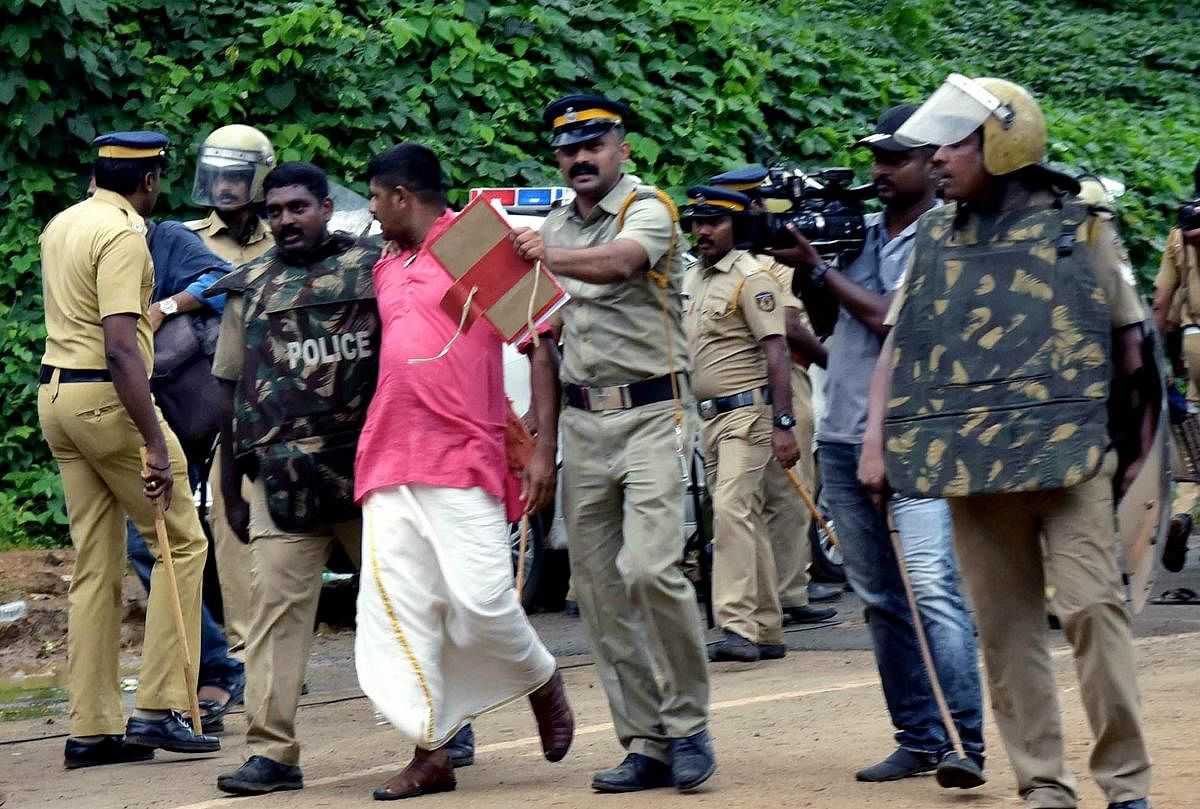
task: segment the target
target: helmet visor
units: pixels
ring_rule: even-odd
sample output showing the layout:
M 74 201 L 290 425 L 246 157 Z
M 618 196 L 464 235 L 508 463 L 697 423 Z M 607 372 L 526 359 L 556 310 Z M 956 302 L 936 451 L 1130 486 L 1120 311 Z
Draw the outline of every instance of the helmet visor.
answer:
M 954 144 L 965 139 L 1001 108 L 1001 102 L 996 96 L 969 78 L 956 73 L 950 75 L 934 93 L 895 133 L 895 139 L 902 144 L 909 144 L 913 147 L 927 144 L 938 145 Z
M 193 202 L 198 205 L 223 209 L 235 209 L 248 204 L 255 199 L 261 186 L 261 175 L 265 174 L 263 155 L 257 151 L 205 146 L 200 149 L 192 195 Z

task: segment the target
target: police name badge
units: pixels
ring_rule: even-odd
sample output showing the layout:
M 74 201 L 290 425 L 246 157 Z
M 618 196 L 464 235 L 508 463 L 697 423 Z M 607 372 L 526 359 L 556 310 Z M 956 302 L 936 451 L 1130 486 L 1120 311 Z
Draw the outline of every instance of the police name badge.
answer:
M 775 298 L 772 292 L 766 291 L 755 294 L 755 300 L 759 309 L 765 312 L 771 312 L 775 310 L 776 306 Z

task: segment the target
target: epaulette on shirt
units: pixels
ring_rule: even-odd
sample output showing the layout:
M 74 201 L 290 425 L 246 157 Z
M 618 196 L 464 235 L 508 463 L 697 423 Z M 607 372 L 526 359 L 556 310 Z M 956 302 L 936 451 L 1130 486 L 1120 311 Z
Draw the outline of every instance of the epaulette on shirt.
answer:
M 209 223 L 209 219 L 198 219 L 184 222 L 183 224 L 188 228 L 194 232 L 197 232 L 205 229 Z

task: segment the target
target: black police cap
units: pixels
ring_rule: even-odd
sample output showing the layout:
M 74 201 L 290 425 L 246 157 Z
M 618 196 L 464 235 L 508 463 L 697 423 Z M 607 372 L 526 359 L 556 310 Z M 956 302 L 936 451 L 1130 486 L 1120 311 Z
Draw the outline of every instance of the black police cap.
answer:
M 103 134 L 93 139 L 92 144 L 98 151 L 98 158 L 139 159 L 164 155 L 170 139 L 162 134 L 150 131 L 123 131 Z
M 758 196 L 758 190 L 768 175 L 768 169 L 756 164 L 718 174 L 709 179 L 708 185 L 741 192 L 745 194 L 752 199 Z
M 751 199 L 746 194 L 726 188 L 710 186 L 698 186 L 688 189 L 688 203 L 680 212 L 681 220 L 707 219 L 742 214 L 750 209 Z
M 543 120 L 552 132 L 550 145 L 555 148 L 590 140 L 606 133 L 615 127 L 623 125 L 631 116 L 631 109 L 623 103 L 602 96 L 581 94 L 563 97 L 549 104 L 543 112 Z

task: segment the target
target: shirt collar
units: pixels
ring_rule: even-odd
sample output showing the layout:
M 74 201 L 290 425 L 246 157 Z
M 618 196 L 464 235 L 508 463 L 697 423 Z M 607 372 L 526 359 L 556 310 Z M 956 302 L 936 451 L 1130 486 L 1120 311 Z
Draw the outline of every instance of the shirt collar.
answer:
M 706 267 L 704 269 L 725 273 L 730 272 L 741 253 L 746 251 L 731 249 L 715 263 Z
M 622 174 L 618 181 L 599 202 L 586 218 L 581 216 L 576 203 L 572 202 L 572 213 L 576 218 L 590 220 L 597 216 L 596 210 L 600 210 L 612 216 L 618 216 L 625 200 L 636 190 L 638 183 L 637 178 L 627 174 Z
M 205 221 L 205 227 L 211 230 L 214 236 L 224 231 L 234 238 L 233 232 L 214 208 Z M 269 231 L 265 221 L 260 217 L 255 215 L 255 225 L 248 239 L 243 246 L 248 246 L 267 238 Z
M 134 209 L 128 199 L 122 195 L 114 191 L 98 188 L 91 198 L 94 201 L 111 205 L 118 208 L 127 213 L 131 220 L 131 223 L 145 224 L 145 220 Z
M 427 247 L 451 225 L 457 215 L 453 210 L 447 208 L 433 223 L 420 244 L 416 249 L 403 252 L 396 257 L 407 266 L 423 253 L 427 251 Z

